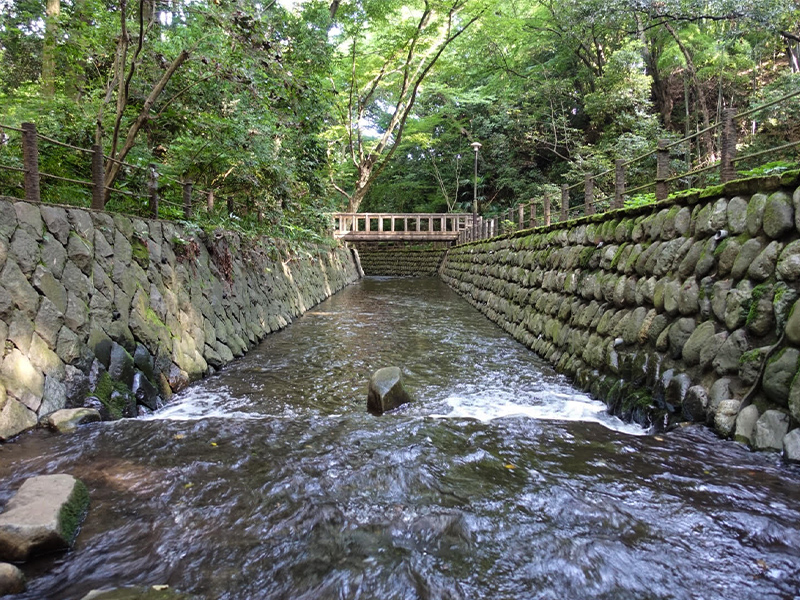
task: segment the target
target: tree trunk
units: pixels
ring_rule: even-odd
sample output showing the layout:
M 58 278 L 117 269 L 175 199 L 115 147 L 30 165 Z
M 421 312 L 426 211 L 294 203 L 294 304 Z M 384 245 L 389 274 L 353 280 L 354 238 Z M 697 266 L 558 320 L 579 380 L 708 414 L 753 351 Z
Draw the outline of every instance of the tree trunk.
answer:
M 60 0 L 47 0 L 46 4 L 45 33 L 42 57 L 42 70 L 41 74 L 42 88 L 43 95 L 47 98 L 52 98 L 55 93 L 55 73 L 56 69 L 55 60 L 56 40 L 58 27 L 57 26 L 57 20 L 60 13 Z

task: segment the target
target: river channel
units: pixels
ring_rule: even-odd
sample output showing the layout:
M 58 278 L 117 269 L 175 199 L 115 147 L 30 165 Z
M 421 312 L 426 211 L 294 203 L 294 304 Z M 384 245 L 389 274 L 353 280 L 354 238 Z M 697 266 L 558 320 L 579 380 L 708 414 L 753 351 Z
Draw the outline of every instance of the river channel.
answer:
M 39 430 L 0 447 L 0 505 L 5 504 L 24 479 L 37 474 L 70 473 L 85 481 L 91 493 L 91 508 L 73 550 L 25 565 L 30 587 L 19 599 L 78 599 L 94 588 L 164 584 L 206 599 L 368 600 L 679 599 L 797 600 L 800 596 L 800 469 L 782 464 L 778 455 L 753 453 L 696 425 L 657 435 L 618 421 L 436 279 L 364 279 L 321 304 L 224 370 L 189 388 L 152 417 L 89 425 L 63 437 Z M 399 365 L 415 402 L 380 418 L 366 413 L 366 383 L 374 369 Z

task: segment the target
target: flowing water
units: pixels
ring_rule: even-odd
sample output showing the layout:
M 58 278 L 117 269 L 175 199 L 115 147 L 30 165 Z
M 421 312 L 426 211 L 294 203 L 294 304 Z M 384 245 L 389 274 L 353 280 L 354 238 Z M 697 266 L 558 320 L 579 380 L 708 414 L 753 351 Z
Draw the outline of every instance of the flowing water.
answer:
M 800 468 L 783 466 L 776 455 L 751 453 L 696 426 L 656 436 L 604 414 L 602 405 L 579 392 L 437 280 L 367 279 L 340 292 L 215 376 L 196 384 L 151 418 L 87 425 L 73 435 L 59 436 L 40 431 L 0 447 L 0 503 L 5 503 L 26 476 L 70 472 L 85 481 L 91 492 L 91 508 L 73 551 L 39 559 L 23 567 L 31 580 L 24 599 L 79 599 L 91 589 L 112 586 L 164 584 L 208 599 L 726 599 L 795 599 L 800 597 Z M 366 381 L 375 368 L 400 365 L 416 403 L 379 418 L 366 413 Z

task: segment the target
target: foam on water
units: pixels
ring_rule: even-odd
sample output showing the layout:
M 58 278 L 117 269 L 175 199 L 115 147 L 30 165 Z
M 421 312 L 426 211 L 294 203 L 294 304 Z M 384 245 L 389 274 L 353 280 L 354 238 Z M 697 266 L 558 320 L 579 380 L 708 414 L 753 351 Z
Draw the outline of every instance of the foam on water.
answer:
M 627 423 L 607 413 L 605 404 L 584 395 L 572 395 L 549 392 L 536 393 L 516 401 L 510 398 L 509 393 L 499 390 L 489 394 L 484 393 L 467 397 L 459 396 L 446 398 L 445 402 L 451 409 L 448 413 L 429 415 L 434 418 L 461 419 L 473 419 L 486 423 L 496 419 L 515 417 L 523 417 L 540 420 L 594 422 L 614 431 L 632 435 L 645 435 L 649 432 L 635 423 Z
M 187 390 L 179 397 L 166 406 L 143 418 L 147 420 L 166 420 L 187 421 L 211 418 L 236 419 L 256 419 L 265 417 L 263 415 L 245 410 L 249 407 L 248 399 L 235 397 L 225 389 L 211 390 L 205 389 L 201 386 L 193 386 Z

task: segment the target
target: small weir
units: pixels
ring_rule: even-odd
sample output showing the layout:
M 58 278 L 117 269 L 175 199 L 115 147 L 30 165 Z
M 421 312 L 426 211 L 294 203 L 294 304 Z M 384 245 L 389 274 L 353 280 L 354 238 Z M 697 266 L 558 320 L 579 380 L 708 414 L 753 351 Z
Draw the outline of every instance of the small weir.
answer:
M 30 584 L 22 599 L 79 599 L 93 588 L 162 584 L 207 599 L 424 599 L 797 599 L 800 590 L 800 469 L 782 464 L 778 455 L 753 453 L 696 425 L 658 436 L 605 414 L 604 405 L 577 391 L 548 365 L 498 329 L 437 279 L 367 279 L 330 298 L 221 372 L 189 388 L 153 417 L 89 425 L 66 437 L 38 430 L 0 448 L 0 503 L 4 503 L 25 478 L 42 473 L 71 473 L 88 484 L 92 505 L 74 549 L 24 565 Z M 401 366 L 414 403 L 379 418 L 366 412 L 366 385 L 371 372 L 388 364 Z

